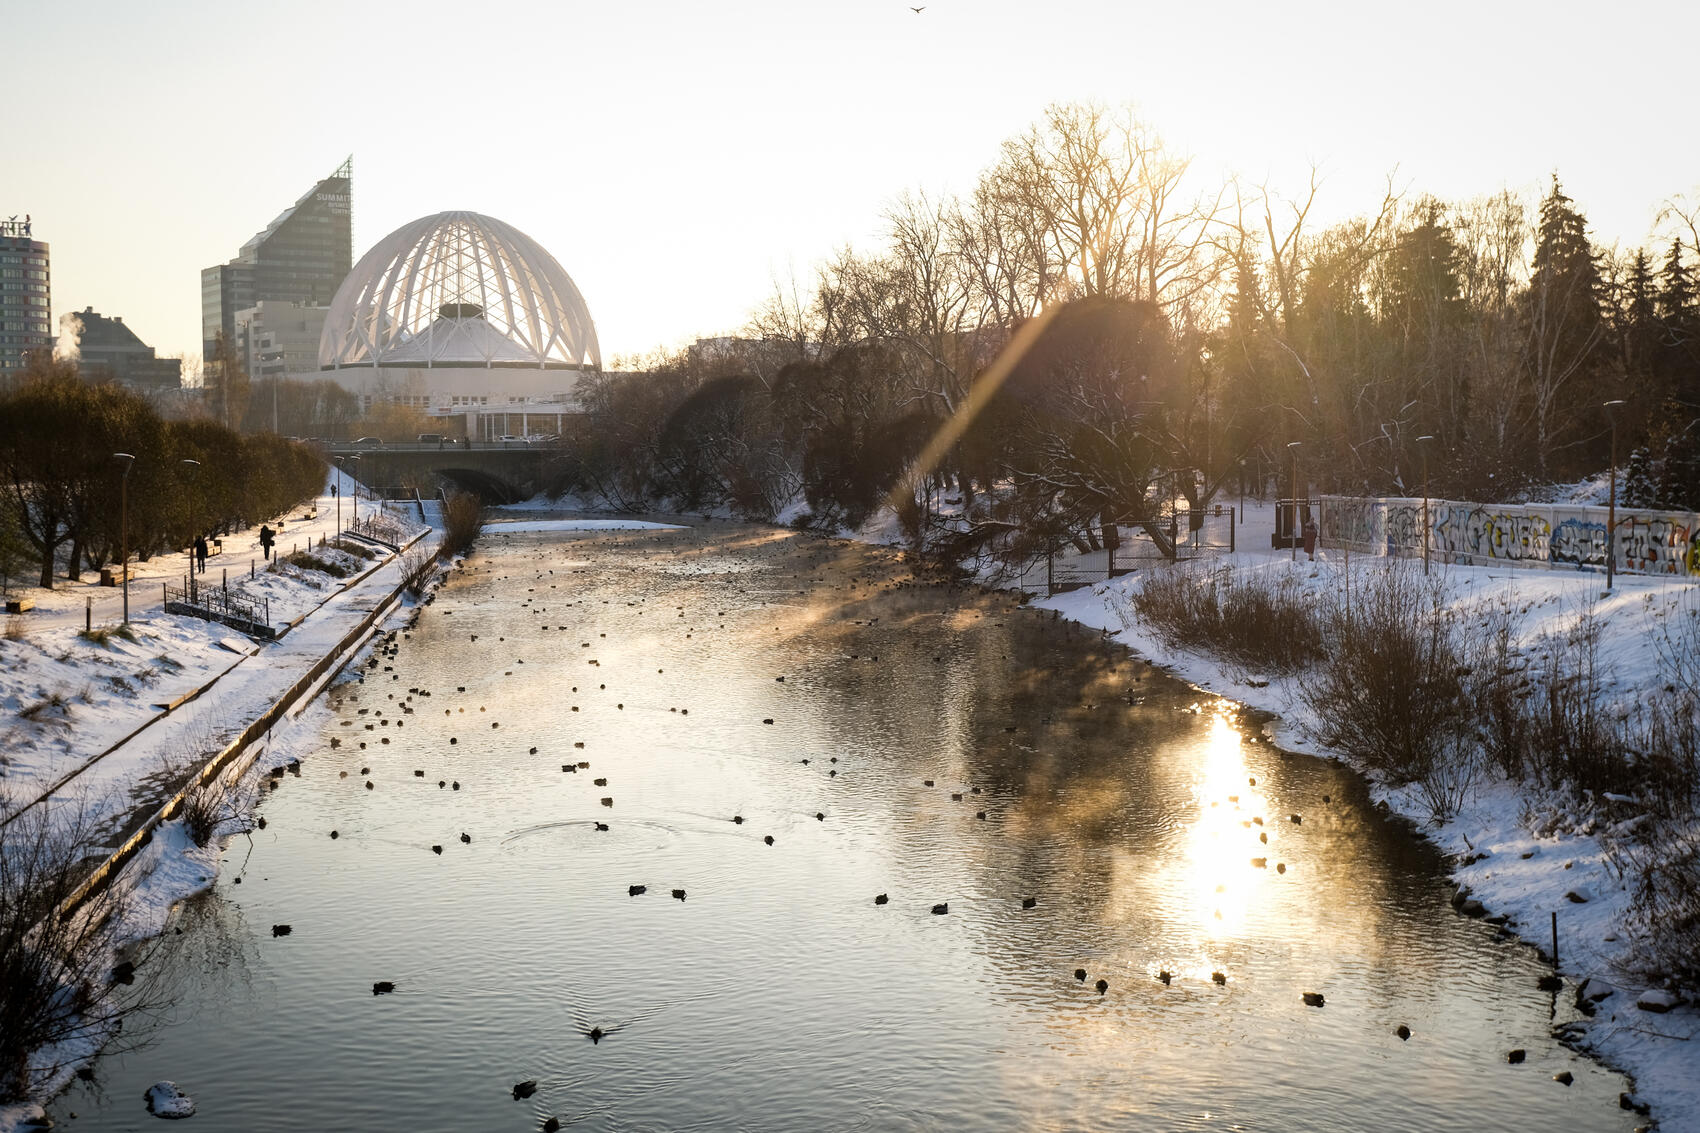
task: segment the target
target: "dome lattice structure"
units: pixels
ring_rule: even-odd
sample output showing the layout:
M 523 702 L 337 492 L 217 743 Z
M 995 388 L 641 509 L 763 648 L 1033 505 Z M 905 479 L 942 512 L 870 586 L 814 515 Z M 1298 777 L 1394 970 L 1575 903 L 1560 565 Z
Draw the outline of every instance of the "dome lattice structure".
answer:
M 472 366 L 559 369 L 601 369 L 596 331 L 581 293 L 559 263 L 537 243 L 507 223 L 470 211 L 450 211 L 420 218 L 390 233 L 358 261 L 335 295 L 320 339 L 320 368 Z

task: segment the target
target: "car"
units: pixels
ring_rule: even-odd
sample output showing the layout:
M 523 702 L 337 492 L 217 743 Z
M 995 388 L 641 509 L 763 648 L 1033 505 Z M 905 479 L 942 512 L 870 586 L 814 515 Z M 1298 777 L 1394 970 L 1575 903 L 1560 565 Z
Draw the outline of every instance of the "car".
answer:
M 442 444 L 445 439 L 444 435 L 440 433 L 420 433 L 417 437 L 417 443 L 431 443 Z
M 352 443 L 358 445 L 368 445 L 381 447 L 383 443 L 378 437 L 367 436 L 355 439 Z
M 524 438 L 514 435 L 502 435 L 495 438 L 499 442 L 520 442 Z

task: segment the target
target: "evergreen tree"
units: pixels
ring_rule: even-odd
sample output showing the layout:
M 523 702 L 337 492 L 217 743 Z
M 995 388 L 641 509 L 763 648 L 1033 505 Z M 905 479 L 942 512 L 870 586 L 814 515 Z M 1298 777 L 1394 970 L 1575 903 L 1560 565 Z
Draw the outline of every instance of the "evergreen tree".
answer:
M 1586 235 L 1586 220 L 1563 191 L 1555 173 L 1550 192 L 1542 203 L 1529 288 L 1525 296 L 1525 382 L 1536 433 L 1538 467 L 1542 476 L 1550 476 L 1553 453 L 1575 432 L 1584 406 L 1597 401 L 1598 390 L 1588 388 L 1597 369 L 1596 355 L 1602 336 L 1601 281 L 1597 257 Z
M 1636 447 L 1630 455 L 1622 484 L 1621 497 L 1624 506 L 1638 508 L 1659 507 L 1659 486 L 1656 479 L 1651 454 L 1645 445 Z
M 1689 427 L 1673 433 L 1666 445 L 1658 496 L 1658 506 L 1700 512 L 1700 423 L 1691 423 Z
M 1700 407 L 1700 301 L 1690 267 L 1684 262 L 1684 245 L 1678 240 L 1674 242 L 1663 266 L 1657 303 L 1657 313 L 1661 329 L 1660 369 L 1663 389 L 1694 407 Z

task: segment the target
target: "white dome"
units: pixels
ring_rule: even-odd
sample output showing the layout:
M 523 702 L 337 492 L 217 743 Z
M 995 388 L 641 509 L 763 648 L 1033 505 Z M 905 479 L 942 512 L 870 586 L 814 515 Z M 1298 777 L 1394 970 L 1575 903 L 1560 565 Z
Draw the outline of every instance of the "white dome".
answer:
M 532 239 L 498 219 L 471 212 L 451 211 L 420 218 L 390 233 L 361 258 L 337 291 L 327 316 L 319 348 L 320 368 L 387 366 L 427 368 L 437 366 L 490 366 L 556 369 L 601 369 L 595 328 L 580 292 L 556 260 Z

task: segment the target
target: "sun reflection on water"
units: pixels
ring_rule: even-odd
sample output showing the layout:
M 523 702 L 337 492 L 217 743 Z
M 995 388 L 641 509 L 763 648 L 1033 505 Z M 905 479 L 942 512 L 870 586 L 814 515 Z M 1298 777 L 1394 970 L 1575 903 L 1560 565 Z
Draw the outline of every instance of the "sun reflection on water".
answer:
M 1215 967 L 1211 958 L 1212 946 L 1241 938 L 1274 866 L 1265 798 L 1245 760 L 1243 743 L 1224 706 L 1214 710 L 1190 800 L 1196 809 L 1174 868 L 1181 874 L 1174 890 L 1181 895 L 1199 937 L 1198 971 L 1185 974 L 1207 980 Z

